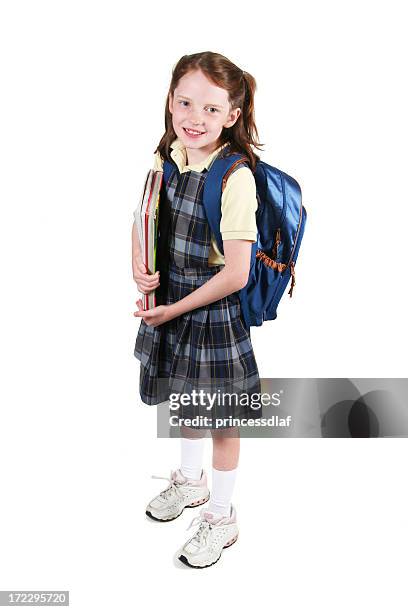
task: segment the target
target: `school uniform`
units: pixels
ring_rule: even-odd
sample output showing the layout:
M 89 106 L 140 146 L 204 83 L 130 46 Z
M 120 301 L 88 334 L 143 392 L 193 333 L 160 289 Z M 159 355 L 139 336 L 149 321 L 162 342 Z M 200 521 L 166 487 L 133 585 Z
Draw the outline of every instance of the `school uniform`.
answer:
M 238 291 L 226 297 L 188 312 L 159 326 L 149 326 L 141 319 L 134 351 L 135 357 L 140 360 L 140 393 L 143 403 L 155 405 L 168 400 L 170 393 L 191 393 L 192 389 L 214 392 L 260 393 L 259 374 L 248 330 L 241 314 Z M 171 146 L 171 156 L 177 166 L 163 190 L 169 213 L 168 236 L 168 276 L 164 303 L 171 304 L 181 300 L 222 270 L 225 261 L 218 249 L 206 218 L 202 197 L 208 168 L 218 156 L 228 154 L 227 143 L 218 148 L 202 163 L 187 166 L 185 147 L 177 138 Z M 220 228 L 223 240 L 242 239 L 256 241 L 257 235 L 255 214 L 257 206 L 255 180 L 247 163 L 243 162 L 235 167 L 227 182 L 221 203 L 222 217 Z M 240 400 L 234 405 L 221 405 L 217 400 L 210 411 L 202 405 L 181 406 L 177 413 L 180 417 L 189 418 L 200 415 L 213 418 L 240 417 L 259 417 L 262 410 L 252 410 Z M 156 154 L 154 169 L 162 169 L 160 157 Z

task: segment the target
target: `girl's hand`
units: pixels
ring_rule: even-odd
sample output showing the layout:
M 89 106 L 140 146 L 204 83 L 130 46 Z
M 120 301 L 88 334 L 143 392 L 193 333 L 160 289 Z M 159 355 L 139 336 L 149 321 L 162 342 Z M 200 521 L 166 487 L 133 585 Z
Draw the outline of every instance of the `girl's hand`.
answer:
M 160 272 L 158 271 L 154 274 L 149 273 L 145 265 L 141 260 L 137 260 L 134 264 L 133 273 L 133 277 L 137 285 L 138 290 L 140 293 L 147 294 L 153 291 L 159 286 L 160 282 Z
M 135 302 L 139 308 L 138 311 L 134 312 L 134 317 L 142 317 L 147 325 L 155 327 L 164 323 L 171 320 L 169 310 L 169 306 L 161 305 L 151 309 L 143 310 L 143 306 L 141 298 Z

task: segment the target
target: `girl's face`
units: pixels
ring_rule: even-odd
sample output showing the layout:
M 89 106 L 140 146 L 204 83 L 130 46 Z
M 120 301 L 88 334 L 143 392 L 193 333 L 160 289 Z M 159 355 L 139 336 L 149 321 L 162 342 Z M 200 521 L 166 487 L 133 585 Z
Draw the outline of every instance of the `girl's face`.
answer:
M 180 80 L 174 92 L 174 98 L 170 93 L 169 106 L 174 130 L 177 136 L 183 143 L 187 149 L 198 149 L 204 154 L 209 154 L 218 147 L 218 140 L 223 128 L 233 126 L 242 111 L 238 108 L 231 111 L 227 91 L 211 83 L 200 69 L 185 74 Z M 190 129 L 200 134 L 188 133 Z

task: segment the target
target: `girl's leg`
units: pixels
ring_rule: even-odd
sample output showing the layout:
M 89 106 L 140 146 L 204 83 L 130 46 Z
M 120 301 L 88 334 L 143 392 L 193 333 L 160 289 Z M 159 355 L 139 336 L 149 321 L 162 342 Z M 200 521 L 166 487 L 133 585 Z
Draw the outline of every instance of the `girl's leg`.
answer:
M 197 480 L 201 479 L 204 449 L 205 443 L 205 432 L 183 426 L 181 428 L 181 460 L 180 471 L 187 479 Z
M 213 446 L 213 457 L 212 480 L 210 500 L 208 511 L 218 513 L 229 517 L 231 510 L 231 500 L 236 478 L 240 447 L 239 428 L 229 428 L 227 431 L 223 430 L 212 430 Z

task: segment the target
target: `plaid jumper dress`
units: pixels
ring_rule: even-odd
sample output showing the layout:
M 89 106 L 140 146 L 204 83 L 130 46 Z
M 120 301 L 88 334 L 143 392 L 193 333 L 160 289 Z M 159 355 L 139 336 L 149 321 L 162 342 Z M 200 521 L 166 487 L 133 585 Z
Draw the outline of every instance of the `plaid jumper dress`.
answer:
M 252 393 L 260 393 L 260 380 L 249 332 L 242 318 L 238 291 L 214 302 L 185 313 L 159 326 L 149 326 L 141 319 L 134 351 L 135 357 L 140 360 L 140 395 L 143 402 L 150 405 L 168 401 L 170 393 L 186 393 L 202 388 L 210 392 L 240 390 L 248 396 Z M 164 188 L 170 212 L 168 282 L 165 304 L 178 302 L 223 269 L 224 265 L 209 265 L 208 261 L 211 237 L 211 230 L 206 218 L 202 197 L 207 170 L 201 172 L 190 170 L 181 174 L 175 169 Z M 180 407 L 179 417 L 192 418 L 200 414 L 214 418 L 238 417 L 259 418 L 262 409 L 253 410 L 241 401 L 227 405 L 216 401 L 210 409 L 191 405 Z M 242 165 L 238 164 L 233 172 Z

